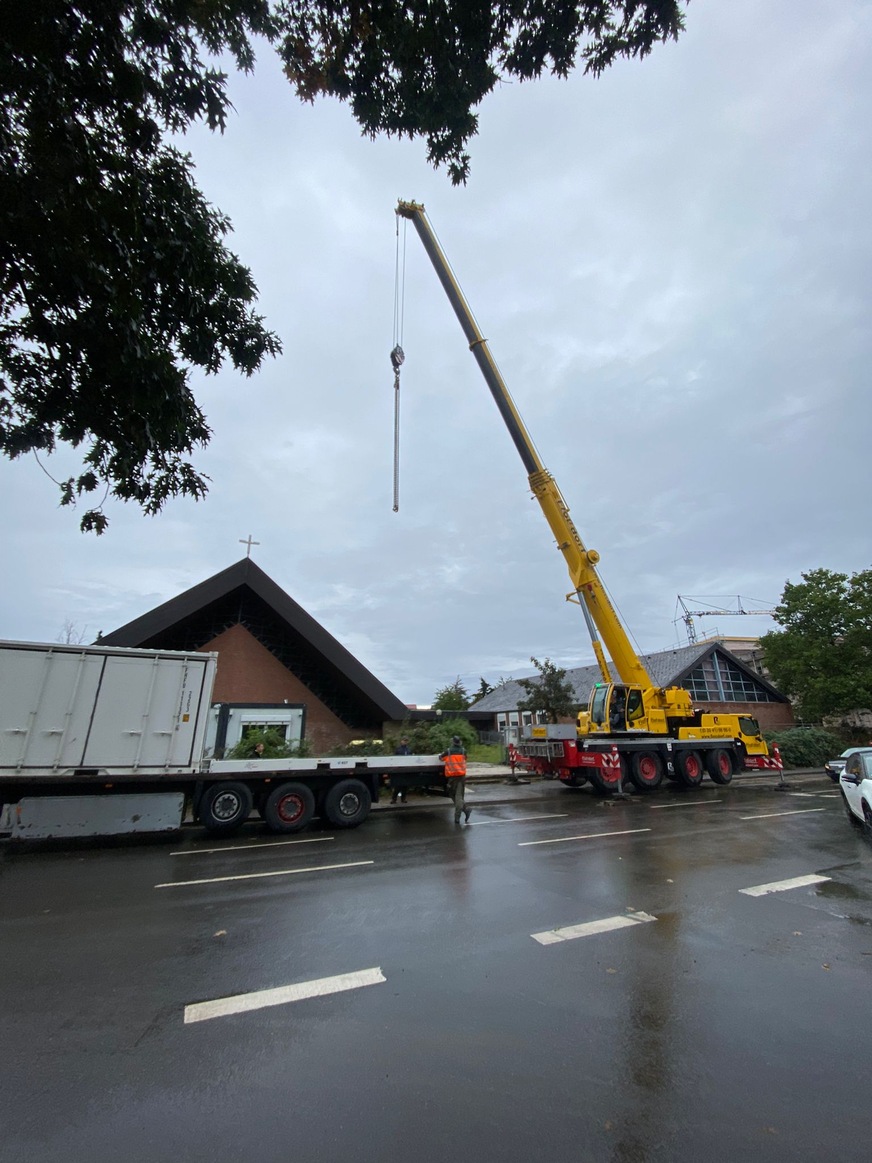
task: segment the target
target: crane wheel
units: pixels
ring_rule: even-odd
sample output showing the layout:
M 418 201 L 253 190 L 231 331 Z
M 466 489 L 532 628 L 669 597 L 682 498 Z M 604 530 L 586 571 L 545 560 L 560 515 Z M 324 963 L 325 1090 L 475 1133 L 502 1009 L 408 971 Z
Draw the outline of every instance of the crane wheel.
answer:
M 701 785 L 705 771 L 700 754 L 694 751 L 679 751 L 674 753 L 673 762 L 680 784 L 691 789 Z
M 652 791 L 659 787 L 664 777 L 664 764 L 658 752 L 638 752 L 632 756 L 630 768 L 630 778 L 633 784 L 638 790 L 643 792 Z
M 722 749 L 717 749 L 707 753 L 705 757 L 705 767 L 712 781 L 719 785 L 726 785 L 732 780 L 733 772 L 733 762 L 729 751 Z

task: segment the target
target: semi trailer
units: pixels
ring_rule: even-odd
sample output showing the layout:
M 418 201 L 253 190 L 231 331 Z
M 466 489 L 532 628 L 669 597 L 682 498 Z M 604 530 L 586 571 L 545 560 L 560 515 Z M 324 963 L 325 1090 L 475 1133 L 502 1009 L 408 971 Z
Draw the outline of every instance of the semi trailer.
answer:
M 0 815 L 5 811 L 13 840 L 173 831 L 191 817 L 211 834 L 227 834 L 239 828 L 256 809 L 268 829 L 279 834 L 302 831 L 317 815 L 334 828 L 352 828 L 363 822 L 385 783 L 445 791 L 444 766 L 437 756 L 333 756 L 245 759 L 216 758 L 208 754 L 206 727 L 221 706 L 212 702 L 218 654 L 6 641 L 0 643 Z

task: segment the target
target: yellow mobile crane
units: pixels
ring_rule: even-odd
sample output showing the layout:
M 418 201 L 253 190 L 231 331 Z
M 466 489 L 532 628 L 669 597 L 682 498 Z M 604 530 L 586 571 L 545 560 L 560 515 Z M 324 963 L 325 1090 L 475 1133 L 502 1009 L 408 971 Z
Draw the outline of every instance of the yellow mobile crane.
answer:
M 708 714 L 695 711 L 688 690 L 674 686 L 665 688 L 655 684 L 633 647 L 596 570 L 600 554 L 584 546 L 557 485 L 538 454 L 425 213 L 423 204 L 399 200 L 396 215 L 412 222 L 435 269 L 526 470 L 531 491 L 539 503 L 569 570 L 573 592 L 566 596 L 580 605 L 603 679 L 593 689 L 587 709 L 581 712 L 570 739 L 565 725 L 533 728 L 534 738 L 518 746 L 519 762 L 574 785 L 588 781 L 599 791 L 618 790 L 627 775 L 641 791 L 656 788 L 666 774 L 689 786 L 698 786 L 706 770 L 715 782 L 726 784 L 741 767 L 774 767 L 755 720 L 745 716 Z

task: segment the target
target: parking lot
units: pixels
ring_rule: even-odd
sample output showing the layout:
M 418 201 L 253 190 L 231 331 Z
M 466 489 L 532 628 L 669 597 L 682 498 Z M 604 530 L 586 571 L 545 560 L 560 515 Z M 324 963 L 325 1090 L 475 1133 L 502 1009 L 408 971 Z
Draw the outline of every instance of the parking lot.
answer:
M 518 789 L 476 787 L 471 824 L 454 826 L 449 806 L 438 800 L 379 810 L 360 829 L 343 833 L 317 829 L 278 841 L 253 823 L 234 838 L 216 842 L 193 830 L 170 842 L 1 854 L 0 957 L 4 985 L 3 1140 L 8 1157 L 32 1160 L 327 1159 L 675 1160 L 867 1158 L 870 1119 L 862 1093 L 872 946 L 872 844 L 846 822 L 836 786 L 813 776 L 778 792 L 771 779 L 608 801 L 550 784 Z

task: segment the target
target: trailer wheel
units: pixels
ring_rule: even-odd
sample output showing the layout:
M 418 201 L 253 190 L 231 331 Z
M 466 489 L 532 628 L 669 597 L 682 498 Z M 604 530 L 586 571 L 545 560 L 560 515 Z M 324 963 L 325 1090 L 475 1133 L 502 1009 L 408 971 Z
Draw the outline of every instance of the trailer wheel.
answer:
M 350 828 L 358 826 L 369 813 L 371 802 L 371 794 L 365 785 L 359 780 L 350 779 L 341 781 L 329 790 L 324 799 L 324 813 L 331 825 L 337 828 Z
M 263 805 L 262 815 L 270 831 L 278 833 L 292 833 L 306 828 L 314 813 L 315 801 L 313 793 L 307 786 L 297 783 L 286 783 L 275 788 L 266 799 Z
M 219 782 L 208 787 L 201 798 L 198 811 L 199 821 L 207 831 L 213 834 L 226 834 L 235 830 L 247 820 L 253 805 L 252 792 L 246 784 L 234 782 Z
M 630 777 L 632 782 L 639 791 L 651 791 L 659 787 L 663 779 L 664 769 L 663 761 L 657 752 L 639 752 L 632 756 Z
M 704 776 L 704 767 L 699 753 L 692 751 L 679 751 L 674 753 L 673 763 L 680 783 L 689 788 L 694 788 L 700 785 Z
M 733 762 L 730 753 L 724 749 L 716 749 L 706 754 L 705 761 L 705 766 L 708 773 L 713 782 L 719 785 L 725 785 L 731 782 L 733 771 Z

